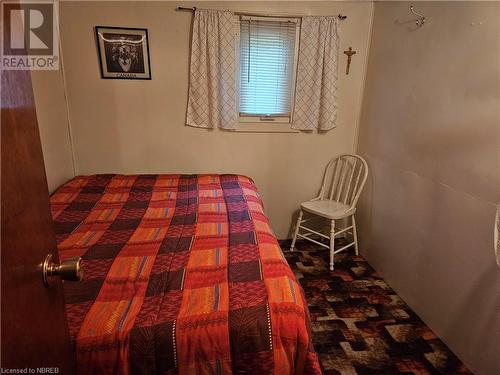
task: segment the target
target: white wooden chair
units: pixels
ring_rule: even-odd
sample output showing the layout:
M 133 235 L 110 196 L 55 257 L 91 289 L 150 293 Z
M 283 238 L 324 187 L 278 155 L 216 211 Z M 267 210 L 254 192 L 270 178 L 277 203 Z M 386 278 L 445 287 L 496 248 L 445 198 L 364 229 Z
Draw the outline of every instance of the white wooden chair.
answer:
M 354 245 L 356 254 L 358 255 L 358 246 L 355 217 L 356 205 L 366 181 L 368 174 L 368 167 L 366 161 L 358 155 L 342 154 L 331 160 L 327 166 L 319 196 L 309 201 L 302 203 L 291 246 L 290 251 L 294 251 L 297 237 L 310 241 L 330 250 L 330 270 L 334 270 L 334 255 Z M 303 225 L 307 221 L 313 220 L 317 215 L 330 220 L 330 237 L 324 234 Z M 338 249 L 335 249 L 335 236 L 352 234 L 352 242 Z M 335 221 L 351 217 L 351 225 L 341 229 L 335 226 Z M 310 238 L 315 235 L 329 240 L 329 246 L 313 238 Z M 304 212 L 312 214 L 311 218 L 303 219 Z

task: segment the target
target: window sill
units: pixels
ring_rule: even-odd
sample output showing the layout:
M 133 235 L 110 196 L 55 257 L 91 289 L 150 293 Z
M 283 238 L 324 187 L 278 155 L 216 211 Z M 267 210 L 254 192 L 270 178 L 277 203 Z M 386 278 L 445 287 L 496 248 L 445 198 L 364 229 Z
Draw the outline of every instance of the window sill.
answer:
M 243 123 L 239 122 L 238 127 L 233 131 L 237 132 L 250 133 L 300 133 L 300 131 L 295 129 L 291 129 L 291 124 L 287 123 L 249 123 L 247 122 Z

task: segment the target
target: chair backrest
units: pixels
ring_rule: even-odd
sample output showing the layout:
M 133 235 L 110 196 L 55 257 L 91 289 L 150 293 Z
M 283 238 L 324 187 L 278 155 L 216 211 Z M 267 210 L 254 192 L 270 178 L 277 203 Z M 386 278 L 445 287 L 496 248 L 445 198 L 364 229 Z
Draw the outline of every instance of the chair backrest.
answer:
M 368 174 L 368 167 L 366 162 L 361 156 L 352 154 L 342 154 L 333 159 L 328 163 L 323 180 L 322 188 L 320 192 L 319 199 L 324 199 L 333 200 L 347 205 L 352 208 L 355 207 L 366 181 Z

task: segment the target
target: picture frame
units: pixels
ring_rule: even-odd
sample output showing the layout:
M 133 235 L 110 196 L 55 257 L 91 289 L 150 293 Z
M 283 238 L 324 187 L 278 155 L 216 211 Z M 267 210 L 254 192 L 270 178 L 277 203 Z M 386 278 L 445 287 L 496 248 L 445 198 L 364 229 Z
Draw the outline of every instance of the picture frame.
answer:
M 102 79 L 128 79 L 151 80 L 151 72 L 149 50 L 149 40 L 147 28 L 135 28 L 104 26 L 96 26 L 95 30 L 101 75 Z

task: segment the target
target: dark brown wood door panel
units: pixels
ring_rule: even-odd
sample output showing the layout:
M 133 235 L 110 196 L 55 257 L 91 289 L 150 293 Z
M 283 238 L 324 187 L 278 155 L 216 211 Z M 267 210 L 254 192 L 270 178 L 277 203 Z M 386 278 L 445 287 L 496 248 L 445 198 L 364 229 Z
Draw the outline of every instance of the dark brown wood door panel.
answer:
M 51 252 L 56 260 L 58 259 L 49 203 L 49 197 L 31 82 L 30 71 L 1 71 L 1 78 L 1 294 L 1 368 L 20 368 L 57 367 L 62 374 L 74 374 L 74 355 L 70 345 L 63 300 L 62 283 L 57 279 L 49 289 L 42 286 L 41 265 L 47 253 Z

